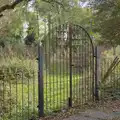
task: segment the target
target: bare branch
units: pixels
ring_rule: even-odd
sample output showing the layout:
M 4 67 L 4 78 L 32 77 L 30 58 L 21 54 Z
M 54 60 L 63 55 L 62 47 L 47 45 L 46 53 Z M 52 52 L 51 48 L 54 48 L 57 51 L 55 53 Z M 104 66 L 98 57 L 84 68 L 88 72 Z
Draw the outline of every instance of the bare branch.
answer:
M 6 9 L 7 10 L 13 9 L 20 3 L 24 1 L 27 1 L 28 2 L 32 0 L 15 0 L 13 3 L 4 5 L 1 7 L 0 8 L 0 18 L 4 16 L 3 13 Z M 51 3 L 55 3 L 63 7 L 64 9 L 64 5 L 60 2 L 56 0 L 41 0 L 44 2 Z
M 6 10 L 14 9 L 18 4 L 24 1 L 25 0 L 15 0 L 12 4 L 8 4 L 4 5 L 1 7 L 0 8 L 0 18 L 4 15 L 2 13 Z M 30 0 L 27 0 L 28 3 Z
M 3 17 L 3 14 L 0 14 L 0 18 Z

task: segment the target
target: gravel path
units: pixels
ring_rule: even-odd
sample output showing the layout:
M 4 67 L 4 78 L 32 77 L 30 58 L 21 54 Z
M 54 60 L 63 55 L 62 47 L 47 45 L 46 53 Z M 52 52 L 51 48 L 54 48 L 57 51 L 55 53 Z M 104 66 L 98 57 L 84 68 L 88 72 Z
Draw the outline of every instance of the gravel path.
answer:
M 120 114 L 120 110 L 116 112 L 108 113 L 103 112 L 94 110 L 87 110 L 86 112 L 80 113 L 77 115 L 72 116 L 68 118 L 62 120 L 120 120 Z M 116 118 L 118 118 L 119 116 L 119 119 Z

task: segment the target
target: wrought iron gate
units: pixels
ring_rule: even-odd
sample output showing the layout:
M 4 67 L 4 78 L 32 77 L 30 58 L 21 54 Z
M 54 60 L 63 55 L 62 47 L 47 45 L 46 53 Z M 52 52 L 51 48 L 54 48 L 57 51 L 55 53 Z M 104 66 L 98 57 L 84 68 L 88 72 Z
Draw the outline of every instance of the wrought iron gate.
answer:
M 83 105 L 87 102 L 94 99 L 94 94 L 93 96 L 94 90 L 94 49 L 92 41 L 89 35 L 85 29 L 78 25 L 68 24 L 65 24 L 61 25 L 57 25 L 59 26 L 55 27 L 52 25 L 48 27 L 49 32 L 48 33 L 45 37 L 45 39 L 43 40 L 41 48 L 39 50 L 41 55 L 39 57 L 39 69 L 40 75 L 44 77 L 39 77 L 39 89 L 39 99 L 42 101 L 39 101 L 39 110 L 40 116 L 43 116 L 43 113 L 49 113 L 61 110 L 70 107 L 78 105 Z M 42 68 L 41 64 L 43 60 L 44 61 L 43 66 Z M 41 52 L 42 50 L 43 52 L 42 54 Z
M 86 30 L 78 25 L 72 25 L 71 28 L 71 32 L 70 45 L 71 53 L 69 54 L 72 54 L 70 60 L 71 58 L 71 75 L 72 73 L 71 81 L 72 93 L 71 97 L 73 102 L 73 106 L 80 105 L 82 105 L 88 102 L 89 101 L 94 99 L 93 90 L 94 92 L 94 49 L 92 41 L 89 35 Z
M 22 67 L 18 65 L 18 67 L 13 65 L 14 66 L 7 67 L 3 66 L 0 70 L 0 108 L 1 106 L 0 113 L 0 119 L 7 120 L 12 120 L 12 119 L 16 120 L 35 119 L 38 115 L 38 111 L 39 109 L 39 117 L 49 113 L 59 111 L 63 109 L 66 109 L 73 106 L 79 105 L 83 105 L 87 102 L 93 100 L 94 82 L 94 51 L 92 41 L 88 33 L 83 28 L 78 25 L 69 24 L 65 24 L 56 26 L 51 24 L 46 30 L 48 33 L 42 41 L 42 45 L 38 47 L 38 68 L 36 70 L 37 64 L 31 60 L 34 60 L 27 54 L 31 55 L 36 53 L 36 48 L 33 48 L 34 52 L 31 54 L 30 49 L 25 47 L 27 49 L 20 54 L 27 58 L 31 59 L 29 64 L 27 60 L 25 63 L 21 62 Z M 29 66 L 29 69 L 25 69 L 28 67 Z M 27 64 L 28 66 L 23 66 Z M 37 75 L 37 70 L 39 71 Z M 38 109 L 37 108 L 38 105 Z

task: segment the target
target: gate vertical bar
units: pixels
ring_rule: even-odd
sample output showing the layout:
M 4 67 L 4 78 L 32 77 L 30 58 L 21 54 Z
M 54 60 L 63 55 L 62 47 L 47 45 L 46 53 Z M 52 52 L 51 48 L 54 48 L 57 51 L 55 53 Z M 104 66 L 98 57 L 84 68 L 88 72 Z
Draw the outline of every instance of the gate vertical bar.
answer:
M 99 48 L 97 47 L 95 47 L 95 100 L 98 101 L 99 99 L 99 86 L 100 74 L 100 70 L 99 72 L 100 68 L 100 57 Z
M 43 117 L 44 115 L 44 92 L 43 89 L 44 91 L 43 86 L 44 86 L 43 83 L 43 47 L 39 45 L 38 46 L 38 107 L 39 117 Z
M 70 92 L 69 103 L 69 107 L 72 107 L 72 24 L 69 24 L 69 34 L 68 32 L 69 36 L 69 47 L 70 51 L 69 55 L 70 59 L 69 57 L 70 61 Z

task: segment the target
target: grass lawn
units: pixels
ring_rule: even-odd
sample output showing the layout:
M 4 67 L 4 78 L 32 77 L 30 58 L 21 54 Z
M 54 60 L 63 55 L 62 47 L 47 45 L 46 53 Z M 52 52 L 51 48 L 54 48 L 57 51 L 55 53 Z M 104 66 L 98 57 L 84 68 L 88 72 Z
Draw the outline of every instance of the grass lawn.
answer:
M 38 107 L 37 109 L 38 103 L 38 86 L 37 75 L 35 75 L 35 76 L 29 79 L 22 79 L 22 81 L 18 83 L 17 80 L 15 84 L 12 84 L 10 88 L 11 92 L 10 93 L 12 99 L 13 97 L 13 104 L 11 100 L 10 102 L 9 107 L 9 114 L 5 114 L 3 118 L 3 120 L 24 120 L 29 119 L 34 116 L 38 116 Z M 69 75 L 46 75 L 45 73 L 44 78 L 44 108 L 45 114 L 50 114 L 57 111 L 68 108 L 68 102 L 70 95 L 70 80 Z M 76 104 L 84 103 L 91 98 L 91 84 L 92 86 L 90 79 L 86 80 L 85 76 L 75 75 L 73 75 L 73 80 L 72 84 L 73 88 L 73 105 Z

